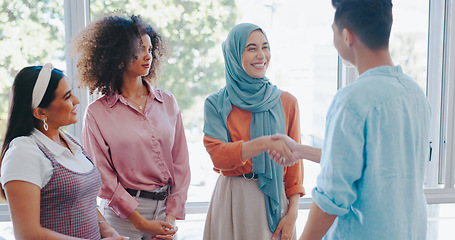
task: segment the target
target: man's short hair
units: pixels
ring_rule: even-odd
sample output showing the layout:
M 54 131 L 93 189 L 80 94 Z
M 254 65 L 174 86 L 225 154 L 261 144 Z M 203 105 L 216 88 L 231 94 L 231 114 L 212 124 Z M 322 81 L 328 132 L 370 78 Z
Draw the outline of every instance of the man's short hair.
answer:
M 340 31 L 345 28 L 346 28 L 354 32 L 367 47 L 373 50 L 388 48 L 391 28 L 393 20 L 392 11 L 392 4 L 391 0 L 332 0 L 332 5 L 336 10 L 334 20 L 334 22 Z

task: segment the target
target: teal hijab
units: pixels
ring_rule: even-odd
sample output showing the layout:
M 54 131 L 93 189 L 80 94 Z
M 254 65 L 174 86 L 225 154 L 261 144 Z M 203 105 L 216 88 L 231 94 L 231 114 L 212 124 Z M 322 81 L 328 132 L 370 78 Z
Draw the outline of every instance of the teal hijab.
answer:
M 224 142 L 231 142 L 230 136 L 227 126 L 227 119 L 232 109 L 232 105 L 251 112 L 252 116 L 250 126 L 250 138 L 254 139 L 261 136 L 279 133 L 285 134 L 285 121 L 283 108 L 280 96 L 282 92 L 274 85 L 272 85 L 266 77 L 258 78 L 250 77 L 244 70 L 241 63 L 242 56 L 250 33 L 256 30 L 260 30 L 265 34 L 259 26 L 248 23 L 241 23 L 232 28 L 222 46 L 225 63 L 226 86 L 216 93 L 209 96 L 205 101 L 204 120 L 204 133 L 208 136 L 218 139 Z M 283 184 L 283 167 L 276 164 L 271 160 L 268 154 L 264 152 L 252 158 L 252 169 L 258 176 L 258 184 L 259 188 L 265 195 L 265 201 L 269 226 L 274 233 L 281 218 L 281 196 Z

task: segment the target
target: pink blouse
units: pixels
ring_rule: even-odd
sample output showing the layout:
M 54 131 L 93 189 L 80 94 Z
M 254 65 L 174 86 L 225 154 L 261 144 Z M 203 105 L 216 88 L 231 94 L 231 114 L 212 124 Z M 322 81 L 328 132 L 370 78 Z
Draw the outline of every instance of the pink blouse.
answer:
M 171 188 L 166 207 L 166 214 L 175 216 L 179 219 L 185 219 L 185 205 L 190 179 L 189 156 L 180 111 L 173 95 L 161 90 L 156 89 L 147 84 L 150 93 L 147 99 L 144 114 L 136 110 L 123 96 L 116 93 L 102 97 L 89 105 L 85 116 L 82 135 L 82 140 L 84 147 L 100 171 L 102 178 L 102 185 L 98 196 L 109 201 L 109 205 L 118 216 L 125 219 L 136 209 L 138 203 L 124 188 L 150 191 L 168 184 Z

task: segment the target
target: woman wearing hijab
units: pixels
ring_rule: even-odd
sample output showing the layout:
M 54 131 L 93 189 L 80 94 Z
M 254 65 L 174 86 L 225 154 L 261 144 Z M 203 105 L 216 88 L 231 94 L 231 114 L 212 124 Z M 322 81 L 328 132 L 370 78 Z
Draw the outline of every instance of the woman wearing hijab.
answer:
M 299 109 L 296 98 L 289 93 L 279 89 L 265 77 L 271 55 L 268 41 L 262 29 L 254 24 L 242 23 L 232 29 L 222 46 L 226 72 L 226 86 L 206 99 L 204 113 L 204 144 L 214 164 L 214 170 L 220 174 L 212 196 L 205 224 L 204 239 L 216 240 L 220 239 L 296 239 L 295 230 L 299 197 L 304 195 L 303 180 L 303 166 L 301 161 L 291 167 L 283 167 L 274 163 L 266 152 L 268 150 L 285 153 L 282 160 L 294 158 L 284 142 L 271 139 L 270 135 L 279 133 L 287 135 L 296 141 L 300 141 Z

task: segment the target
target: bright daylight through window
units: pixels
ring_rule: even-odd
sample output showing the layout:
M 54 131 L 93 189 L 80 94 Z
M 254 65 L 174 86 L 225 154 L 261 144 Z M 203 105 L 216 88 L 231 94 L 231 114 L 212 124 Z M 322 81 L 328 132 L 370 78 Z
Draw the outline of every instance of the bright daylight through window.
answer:
M 0 15 L 0 103 L 0 142 L 4 135 L 8 110 L 9 91 L 14 78 L 20 69 L 29 65 L 41 65 L 48 61 L 72 77 L 75 68 L 65 61 L 70 58 L 65 34 L 76 35 L 68 25 L 74 24 L 64 14 L 74 15 L 89 13 L 87 19 L 95 20 L 110 12 L 121 9 L 128 14 L 140 15 L 155 25 L 169 45 L 169 57 L 157 82 L 158 87 L 170 92 L 175 96 L 181 109 L 190 156 L 191 180 L 188 196 L 187 220 L 179 224 L 179 239 L 200 239 L 205 217 L 205 213 L 218 177 L 211 160 L 203 145 L 203 102 L 207 96 L 224 86 L 224 66 L 221 45 L 230 29 L 239 22 L 251 22 L 261 26 L 267 34 L 272 57 L 267 76 L 273 84 L 297 97 L 300 109 L 302 143 L 322 148 L 325 125 L 325 117 L 332 99 L 339 87 L 355 80 L 355 74 L 344 74 L 350 70 L 339 59 L 332 42 L 333 9 L 329 1 L 291 0 L 231 0 L 215 1 L 211 0 L 187 1 L 112 0 L 54 1 L 49 0 L 32 2 L 12 0 L 3 0 Z M 404 72 L 413 77 L 424 90 L 432 105 L 433 120 L 432 131 L 433 161 L 428 163 L 426 188 L 432 191 L 454 191 L 454 178 L 447 184 L 446 177 L 454 176 L 455 160 L 449 152 L 451 148 L 446 146 L 447 138 L 453 136 L 453 127 L 447 126 L 454 119 L 453 103 L 447 102 L 455 94 L 448 89 L 449 85 L 447 63 L 455 60 L 454 54 L 447 53 L 447 28 L 454 24 L 444 17 L 451 0 L 439 1 L 415 0 L 394 0 L 394 21 L 390 41 L 390 50 L 395 64 L 402 66 Z M 307 194 L 301 200 L 297 229 L 300 234 L 306 220 L 307 209 L 311 200 L 311 190 L 316 184 L 320 165 L 304 160 L 304 186 Z M 0 206 L 0 239 L 14 239 L 8 211 L 3 202 Z M 79 112 L 79 122 L 81 122 L 88 102 L 81 101 Z M 435 201 L 453 202 L 455 197 L 443 200 L 436 195 Z M 73 134 L 80 137 L 80 129 L 75 128 Z

